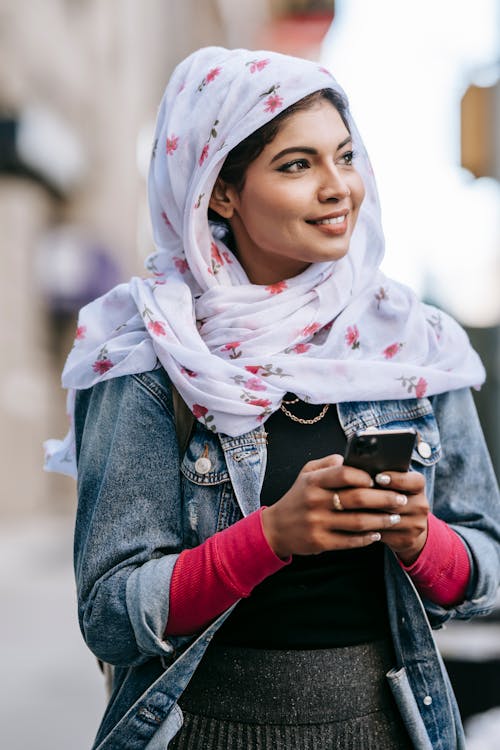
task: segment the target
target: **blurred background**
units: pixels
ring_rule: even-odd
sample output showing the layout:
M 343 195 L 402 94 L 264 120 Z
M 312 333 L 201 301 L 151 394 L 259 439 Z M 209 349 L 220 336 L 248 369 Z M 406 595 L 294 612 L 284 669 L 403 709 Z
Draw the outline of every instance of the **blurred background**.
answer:
M 143 272 L 143 260 L 152 249 L 145 181 L 157 106 L 174 65 L 196 48 L 210 44 L 272 49 L 318 60 L 330 69 L 348 93 L 355 118 L 371 156 L 380 191 L 388 247 L 383 270 L 413 287 L 425 299 L 452 313 L 467 329 L 487 368 L 488 380 L 476 399 L 497 475 L 500 468 L 500 126 L 500 0 L 422 0 L 412 4 L 389 0 L 29 0 L 0 0 L 0 350 L 0 580 L 3 677 L 0 689 L 0 745 L 7 750 L 21 750 L 36 743 L 38 750 L 83 750 L 90 747 L 104 704 L 104 685 L 93 658 L 86 649 L 77 628 L 71 554 L 75 493 L 73 480 L 41 471 L 43 439 L 63 436 L 67 428 L 60 371 L 73 339 L 78 308 L 116 283 Z M 500 733 L 500 619 L 496 614 L 484 621 L 450 626 L 438 638 L 458 694 L 472 750 L 497 750 Z

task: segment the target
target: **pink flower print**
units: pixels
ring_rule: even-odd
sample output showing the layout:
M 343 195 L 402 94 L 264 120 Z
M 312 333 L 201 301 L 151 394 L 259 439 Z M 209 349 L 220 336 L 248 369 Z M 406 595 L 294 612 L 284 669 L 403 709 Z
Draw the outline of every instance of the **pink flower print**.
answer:
M 142 315 L 144 320 L 148 319 L 147 328 L 151 331 L 153 335 L 161 336 L 165 336 L 167 332 L 166 329 L 166 325 L 163 321 L 155 320 L 152 312 L 146 305 L 143 310 Z
M 288 288 L 286 281 L 281 281 L 265 287 L 266 291 L 267 291 L 272 295 L 278 294 L 282 292 L 286 289 Z
M 384 349 L 383 354 L 386 359 L 390 359 L 394 357 L 399 351 L 403 345 L 402 343 L 397 343 L 397 342 L 390 345 Z
M 266 399 L 254 399 L 247 402 L 249 404 L 266 408 L 270 407 L 272 403 L 270 400 Z
M 302 336 L 307 337 L 311 336 L 319 330 L 321 326 L 319 322 L 315 322 L 307 326 L 302 330 Z
M 254 377 L 248 379 L 243 385 L 250 390 L 255 391 L 263 391 L 267 390 L 266 386 L 260 378 Z
M 233 341 L 235 342 L 230 342 L 225 345 L 221 348 L 221 351 L 227 351 L 231 352 L 229 356 L 230 359 L 236 359 L 242 355 L 241 349 L 239 352 L 237 347 L 240 347 L 241 342 L 237 341 Z
M 312 346 L 309 344 L 303 343 L 299 343 L 293 347 L 292 350 L 293 351 L 298 354 L 306 353 L 310 348 Z
M 193 404 L 192 411 L 193 414 L 196 419 L 199 419 L 205 416 L 208 412 L 208 408 L 198 404 Z
M 113 367 L 112 361 L 106 358 L 107 359 L 103 359 L 97 360 L 93 363 L 93 370 L 100 375 L 104 374 Z
M 200 193 L 202 194 L 199 194 L 197 199 L 194 205 L 194 209 L 199 209 L 201 204 L 202 198 L 204 197 L 204 193 Z
M 164 222 L 167 227 L 171 227 L 172 226 L 171 223 L 166 214 L 165 211 L 162 211 L 161 216 Z
M 220 74 L 221 68 L 217 67 L 211 69 L 206 75 L 198 87 L 198 91 L 201 92 L 204 88 L 206 86 L 216 78 Z
M 206 78 L 206 82 L 208 83 L 214 80 L 219 74 L 221 70 L 220 66 L 212 69 L 207 73 Z
M 202 166 L 208 155 L 209 151 L 209 145 L 210 144 L 206 143 L 203 148 L 203 149 L 199 158 L 199 165 Z
M 257 374 L 260 368 L 260 366 L 245 366 L 245 370 L 253 374 Z
M 179 141 L 179 137 L 173 134 L 167 137 L 166 144 L 166 151 L 167 155 L 172 155 L 177 149 Z
M 282 106 L 284 101 L 282 97 L 277 94 L 272 94 L 266 99 L 265 104 L 264 111 L 274 114 L 276 110 Z
M 356 325 L 348 327 L 346 331 L 345 338 L 346 344 L 354 350 L 360 347 L 359 335 L 360 336 L 358 328 Z
M 224 251 L 223 250 L 222 255 L 224 259 L 227 264 L 232 264 L 232 261 L 230 255 L 228 251 Z
M 217 263 L 222 264 L 223 260 L 220 253 L 218 248 L 214 241 L 211 244 L 211 256 Z
M 322 66 L 319 66 L 318 69 L 321 72 L 329 76 L 330 77 L 332 77 L 332 75 L 330 71 L 326 68 Z
M 211 270 L 213 274 L 217 274 L 224 262 L 224 260 L 215 242 L 211 242 Z
M 416 398 L 423 398 L 426 393 L 428 385 L 427 381 L 421 376 L 416 383 L 416 376 L 409 377 L 404 375 L 396 379 L 402 382 L 401 383 L 402 387 L 406 389 L 410 395 L 414 390 Z
M 192 408 L 192 412 L 196 419 L 200 420 L 205 426 L 208 429 L 215 432 L 216 428 L 214 424 L 210 424 L 214 419 L 213 415 L 208 415 L 208 408 L 204 406 L 198 404 L 194 404 Z
M 93 363 L 92 368 L 94 371 L 100 375 L 104 374 L 113 367 L 113 362 L 108 358 L 108 354 L 106 346 L 103 346 L 95 362 Z
M 173 260 L 174 260 L 174 264 L 178 271 L 182 274 L 186 273 L 188 269 L 188 264 L 186 260 L 182 258 L 178 257 L 174 257 Z
M 262 59 L 260 60 L 253 60 L 245 64 L 249 66 L 250 73 L 260 72 L 270 63 L 270 59 Z
M 427 382 L 422 376 L 418 381 L 415 387 L 415 393 L 417 397 L 418 398 L 422 398 L 424 397 L 427 390 L 428 383 Z
M 333 326 L 333 320 L 324 325 L 322 329 L 322 330 L 326 332 L 330 331 Z
M 209 136 L 202 150 L 201 154 L 199 158 L 199 164 L 201 167 L 208 156 L 209 152 L 209 146 L 211 139 L 215 139 L 218 135 L 216 127 L 220 121 L 217 118 L 214 122 L 210 130 Z
M 87 329 L 86 326 L 78 326 L 75 333 L 75 340 L 82 340 L 85 338 Z
M 181 373 L 186 375 L 191 378 L 197 377 L 198 374 L 195 372 L 187 368 L 181 367 Z
M 155 335 L 160 336 L 166 336 L 165 324 L 163 322 L 156 320 L 150 320 L 147 325 L 148 329 Z

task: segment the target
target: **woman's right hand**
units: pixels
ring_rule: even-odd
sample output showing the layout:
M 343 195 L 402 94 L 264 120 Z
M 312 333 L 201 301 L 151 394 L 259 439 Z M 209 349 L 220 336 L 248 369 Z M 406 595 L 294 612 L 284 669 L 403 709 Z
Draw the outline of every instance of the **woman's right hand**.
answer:
M 263 529 L 268 542 L 278 557 L 285 558 L 294 555 L 318 554 L 325 551 L 349 549 L 363 547 L 381 539 L 381 532 L 394 526 L 400 519 L 398 512 L 406 501 L 405 497 L 389 489 L 376 488 L 369 474 L 359 469 L 343 465 L 343 456 L 334 454 L 306 463 L 288 492 L 274 504 L 265 508 L 262 514 Z M 336 510 L 333 503 L 334 492 L 341 490 L 345 510 Z

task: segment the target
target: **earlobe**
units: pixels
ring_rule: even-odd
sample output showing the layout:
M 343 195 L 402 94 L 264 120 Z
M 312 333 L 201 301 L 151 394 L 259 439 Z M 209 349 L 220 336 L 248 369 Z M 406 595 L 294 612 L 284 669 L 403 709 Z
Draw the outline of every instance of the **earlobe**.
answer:
M 210 198 L 209 205 L 210 208 L 224 218 L 229 219 L 233 216 L 234 210 L 234 204 L 232 194 L 232 188 L 219 178 L 218 178 L 215 184 Z

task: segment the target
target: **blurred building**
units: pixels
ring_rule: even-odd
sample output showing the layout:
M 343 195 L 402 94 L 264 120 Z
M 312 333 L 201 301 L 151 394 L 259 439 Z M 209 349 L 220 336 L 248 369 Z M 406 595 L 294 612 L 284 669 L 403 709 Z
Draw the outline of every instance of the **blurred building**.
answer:
M 235 3 L 230 0 L 51 0 L 33 4 L 27 0 L 2 0 L 0 7 L 0 207 L 2 272 L 0 276 L 0 346 L 4 354 L 0 363 L 0 470 L 2 478 L 0 513 L 9 514 L 66 507 L 74 494 L 73 481 L 40 472 L 44 438 L 65 434 L 64 395 L 58 386 L 61 366 L 72 342 L 76 309 L 117 281 L 142 272 L 142 260 L 151 249 L 144 177 L 156 110 L 170 73 L 177 62 L 198 47 L 210 44 L 256 47 L 256 40 L 264 41 L 263 28 L 269 28 L 268 44 L 290 44 L 289 34 L 271 20 L 298 13 L 303 26 L 306 13 L 315 15 L 305 46 L 296 35 L 294 51 L 319 54 L 321 39 L 332 17 L 333 3 L 304 0 L 251 0 Z

